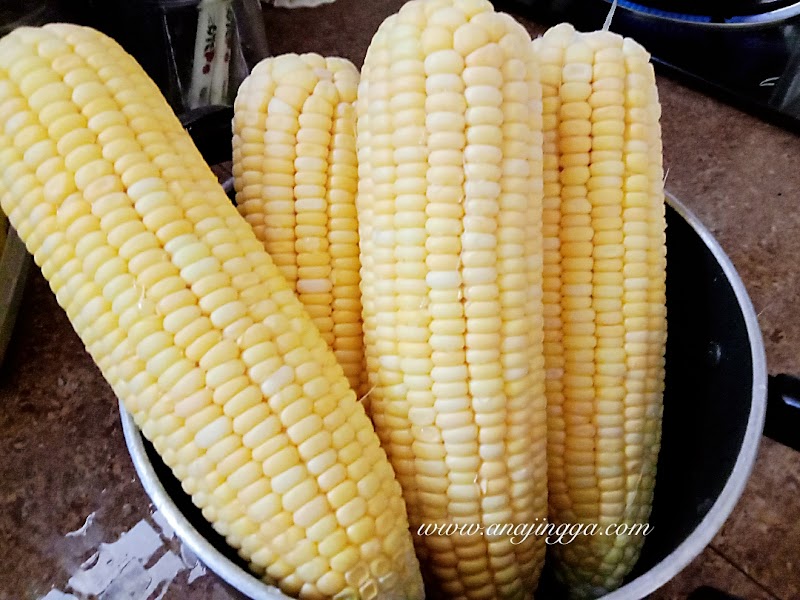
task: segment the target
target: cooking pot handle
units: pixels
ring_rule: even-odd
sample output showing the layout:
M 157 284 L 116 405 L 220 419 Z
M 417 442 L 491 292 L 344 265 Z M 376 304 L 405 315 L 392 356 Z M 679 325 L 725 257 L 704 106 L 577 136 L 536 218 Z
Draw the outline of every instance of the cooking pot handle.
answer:
M 796 450 L 800 451 L 800 378 L 785 374 L 769 375 L 768 388 L 768 399 L 764 434 L 774 440 Z

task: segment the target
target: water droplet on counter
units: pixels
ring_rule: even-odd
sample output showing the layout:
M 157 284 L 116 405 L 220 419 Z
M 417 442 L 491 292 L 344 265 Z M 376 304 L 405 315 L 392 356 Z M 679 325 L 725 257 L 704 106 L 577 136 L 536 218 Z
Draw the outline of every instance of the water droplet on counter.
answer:
M 175 532 L 169 524 L 163 514 L 159 511 L 151 504 L 150 507 L 152 511 L 151 517 L 157 526 L 161 531 L 162 536 L 168 540 L 175 539 Z
M 53 589 L 39 600 L 70 600 L 89 597 L 105 600 L 141 599 L 156 600 L 163 598 L 176 578 L 185 574 L 188 585 L 209 573 L 192 552 L 180 542 L 162 514 L 151 505 L 152 515 L 140 521 L 113 541 L 106 541 L 101 522 L 104 518 L 95 511 L 90 514 L 81 528 L 67 533 L 62 542 L 55 541 L 62 567 L 70 577 L 63 590 Z M 76 555 L 90 556 L 80 564 L 70 563 Z M 230 598 L 230 594 L 222 594 L 222 598 Z M 68 546 L 62 545 L 69 539 Z
M 188 547 L 181 544 L 181 559 L 186 566 L 194 565 L 188 575 L 186 580 L 190 583 L 206 574 L 207 573 L 206 568 L 200 560 Z
M 71 594 L 67 594 L 57 589 L 52 589 L 45 596 L 40 599 L 43 600 L 78 600 L 75 596 Z
M 66 533 L 65 537 L 85 536 L 89 528 L 94 522 L 96 515 L 96 511 L 89 514 L 86 518 L 83 525 L 79 529 Z
M 96 552 L 90 556 L 85 562 L 80 565 L 81 570 L 88 570 L 94 567 L 97 563 L 99 559 L 100 553 Z

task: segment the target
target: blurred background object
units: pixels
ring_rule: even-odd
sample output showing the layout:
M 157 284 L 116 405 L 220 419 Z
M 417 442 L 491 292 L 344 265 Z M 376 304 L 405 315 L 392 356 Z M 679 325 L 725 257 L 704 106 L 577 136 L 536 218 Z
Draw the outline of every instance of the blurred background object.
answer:
M 31 262 L 24 245 L 13 230 L 4 214 L 0 210 L 0 364 L 1 366 L 13 330 Z M 59 17 L 58 7 L 53 1 L 47 0 L 35 3 L 28 0 L 0 0 L 0 37 L 20 26 L 34 26 L 55 20 Z
M 32 25 L 38 25 L 55 19 L 58 14 L 57 7 L 52 0 L 47 0 L 36 2 L 29 0 L 3 0 L 0 3 L 0 37 L 19 26 Z
M 233 0 L 234 10 L 237 20 L 237 29 L 243 54 L 249 71 L 261 60 L 270 55 L 265 29 L 264 17 L 259 0 Z
M 5 217 L 0 217 L 0 227 L 3 239 L 0 243 L 0 366 L 3 361 L 6 349 L 10 341 L 32 260 L 21 240 L 5 221 Z
M 269 54 L 259 0 L 61 0 L 64 19 L 93 27 L 114 38 L 135 57 L 157 84 L 177 114 L 183 114 L 193 109 L 214 105 L 231 106 L 241 82 L 256 63 Z
M 610 30 L 636 39 L 650 51 L 657 65 L 666 72 L 702 90 L 788 129 L 800 132 L 800 0 L 707 0 L 700 2 L 689 0 L 619 0 Z M 543 22 L 552 23 L 568 21 L 583 31 L 601 27 L 609 11 L 611 0 L 494 0 L 495 4 L 504 5 Z
M 336 0 L 270 0 L 272 1 L 266 0 L 264 4 L 272 4 L 278 8 L 302 8 L 315 7 L 324 4 L 328 4 L 333 2 Z

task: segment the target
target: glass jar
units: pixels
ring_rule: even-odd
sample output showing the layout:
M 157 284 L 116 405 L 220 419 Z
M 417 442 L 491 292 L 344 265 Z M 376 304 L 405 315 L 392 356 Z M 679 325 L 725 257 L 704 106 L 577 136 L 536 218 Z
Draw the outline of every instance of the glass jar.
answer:
M 172 106 L 179 113 L 209 105 L 230 105 L 240 84 L 248 72 L 241 47 L 232 0 L 155 0 L 142 5 L 143 15 L 159 38 L 149 47 L 156 55 L 148 58 L 149 67 L 157 74 L 154 78 Z
M 182 114 L 196 108 L 213 105 L 230 106 L 241 83 L 255 63 L 267 55 L 266 42 L 259 0 L 73 0 L 72 20 L 98 29 L 111 36 L 133 55 L 159 87 L 176 113 Z

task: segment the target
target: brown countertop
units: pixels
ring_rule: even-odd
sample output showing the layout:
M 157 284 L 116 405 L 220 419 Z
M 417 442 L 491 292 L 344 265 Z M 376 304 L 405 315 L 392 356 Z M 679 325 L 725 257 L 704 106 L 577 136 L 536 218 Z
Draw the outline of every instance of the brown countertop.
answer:
M 115 399 L 70 326 L 37 269 L 29 281 L 6 362 L 0 370 L 0 543 L 4 563 L 0 575 L 0 600 L 100 598 L 225 600 L 238 597 L 183 548 L 152 506 L 137 479 L 123 441 Z M 764 335 L 770 372 L 800 373 L 800 268 L 800 197 L 800 138 L 669 80 L 660 77 L 666 166 L 669 170 L 667 188 L 685 202 L 715 234 L 739 270 L 754 303 Z M 715 541 L 687 570 L 653 597 L 681 599 L 698 585 L 711 584 L 751 599 L 800 598 L 800 566 L 796 551 L 800 544 L 800 456 L 766 439 L 745 496 Z M 338 0 L 335 4 L 312 10 L 266 10 L 268 36 L 273 53 L 311 51 L 345 56 L 360 65 L 371 35 L 383 18 L 402 4 L 402 0 Z

